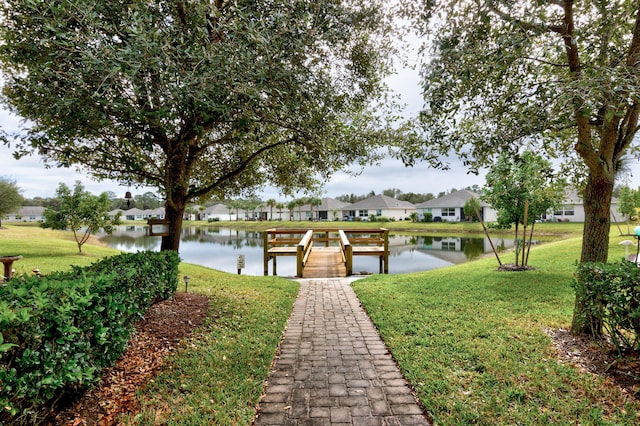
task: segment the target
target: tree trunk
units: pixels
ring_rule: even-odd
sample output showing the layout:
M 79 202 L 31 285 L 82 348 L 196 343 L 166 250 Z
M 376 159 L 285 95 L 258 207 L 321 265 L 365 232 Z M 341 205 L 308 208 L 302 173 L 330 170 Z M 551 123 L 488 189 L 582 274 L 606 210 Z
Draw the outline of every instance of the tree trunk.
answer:
M 581 263 L 588 262 L 607 262 L 608 256 L 610 225 L 610 212 L 614 183 L 614 179 L 603 176 L 595 177 L 591 173 L 583 194 L 583 198 L 585 214 L 581 259 Z M 590 315 L 586 310 L 582 300 L 576 295 L 571 329 L 571 333 L 579 335 L 600 335 L 602 331 L 602 325 L 600 321 Z
M 167 202 L 165 206 L 165 217 L 168 221 L 168 235 L 162 237 L 161 247 L 161 251 L 171 250 L 175 251 L 179 250 L 180 241 L 183 217 L 185 211 L 186 203 L 171 203 Z
M 583 231 L 583 239 L 581 257 L 581 263 L 590 262 L 607 262 L 608 257 L 610 226 L 611 222 L 610 217 L 611 203 L 614 184 L 614 178 L 608 179 L 604 177 L 598 179 L 590 175 L 589 179 L 584 191 L 583 198 L 585 214 L 585 221 Z

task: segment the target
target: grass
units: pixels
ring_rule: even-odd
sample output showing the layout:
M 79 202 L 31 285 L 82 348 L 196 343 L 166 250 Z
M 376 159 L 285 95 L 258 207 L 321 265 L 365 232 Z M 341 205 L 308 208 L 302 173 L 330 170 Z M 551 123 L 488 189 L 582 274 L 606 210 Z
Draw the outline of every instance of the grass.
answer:
M 574 236 L 531 249 L 530 263 L 536 270 L 521 272 L 496 272 L 496 260 L 491 257 L 465 264 L 427 272 L 391 276 L 376 275 L 353 284 L 362 302 L 419 398 L 438 424 L 620 424 L 638 424 L 640 405 L 602 379 L 558 362 L 551 339 L 544 330 L 569 326 L 573 308 L 573 292 L 569 284 L 581 249 L 578 224 L 542 224 L 538 228 L 545 233 Z M 253 277 L 232 275 L 193 265 L 181 264 L 181 274 L 192 276 L 188 289 L 211 296 L 211 316 L 196 337 L 185 342 L 148 387 L 140 391 L 141 413 L 121 419 L 124 424 L 250 424 L 266 377 L 298 288 L 295 282 L 276 277 Z M 43 230 L 32 226 L 8 225 L 0 233 L 0 255 L 20 254 L 25 257 L 14 264 L 18 272 L 29 272 L 36 266 L 44 272 L 68 268 L 70 264 L 86 264 L 118 251 L 87 243 L 84 255 L 78 255 L 75 243 L 66 233 Z M 610 260 L 619 260 L 625 255 L 625 248 L 617 243 L 629 237 L 616 237 L 617 229 L 612 228 Z M 454 227 L 464 234 L 474 224 Z M 255 223 L 264 227 L 274 224 Z
M 204 221 L 194 221 L 188 223 L 206 226 L 220 226 L 258 231 L 273 228 L 381 228 L 388 228 L 391 232 L 404 233 L 418 232 L 425 234 L 453 234 L 484 233 L 481 224 L 477 222 L 451 222 L 429 223 L 402 221 L 378 222 L 358 222 L 326 221 L 315 222 L 305 221 L 225 221 L 208 223 Z M 573 222 L 565 223 L 554 223 L 548 222 L 535 224 L 535 235 L 539 237 L 543 235 L 554 235 L 559 236 L 580 235 L 582 231 L 582 223 Z M 499 231 L 503 235 L 513 235 L 511 230 Z M 498 233 L 494 230 L 490 230 L 491 236 Z
M 640 405 L 602 379 L 557 362 L 551 339 L 544 330 L 570 326 L 574 296 L 570 283 L 580 251 L 580 238 L 572 238 L 532 249 L 530 263 L 538 269 L 524 272 L 497 272 L 495 259 L 486 259 L 433 271 L 396 276 L 376 276 L 353 283 L 359 297 L 422 403 L 439 424 L 630 424 L 637 424 Z M 623 257 L 624 250 L 614 244 L 621 238 L 615 237 L 612 241 L 612 257 Z
M 122 423 L 133 424 L 245 425 L 251 422 L 273 359 L 299 287 L 295 281 L 277 277 L 254 277 L 231 275 L 195 265 L 181 263 L 180 275 L 190 275 L 189 291 L 208 295 L 211 300 L 210 317 L 195 337 L 182 344 L 176 354 L 167 361 L 161 374 L 146 388 L 140 392 L 139 397 L 143 409 L 138 415 L 121 419 Z M 0 229 L 0 255 L 21 254 L 24 258 L 14 263 L 17 274 L 30 272 L 37 266 L 43 273 L 67 269 L 72 265 L 87 265 L 105 256 L 118 254 L 117 250 L 90 244 L 84 246 L 84 255 L 79 255 L 74 238 L 68 233 L 41 229 L 31 224 L 5 224 L 6 229 Z
M 143 409 L 141 413 L 123 420 L 127 424 L 151 425 L 155 424 L 196 425 L 225 424 L 247 425 L 251 422 L 280 339 L 298 289 L 296 282 L 276 277 L 251 277 L 232 275 L 193 265 L 183 264 L 180 272 L 191 276 L 189 290 L 205 294 L 211 298 L 211 310 L 209 320 L 196 336 L 181 346 L 181 350 L 166 363 L 162 372 L 139 396 Z

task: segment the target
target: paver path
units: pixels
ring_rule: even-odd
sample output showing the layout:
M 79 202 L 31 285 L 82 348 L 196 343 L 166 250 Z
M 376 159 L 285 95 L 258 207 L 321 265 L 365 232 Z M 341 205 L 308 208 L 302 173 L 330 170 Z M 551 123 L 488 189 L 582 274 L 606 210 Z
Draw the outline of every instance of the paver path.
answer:
M 430 425 L 427 420 L 373 324 L 362 308 L 350 284 L 351 280 L 343 278 L 330 279 L 300 280 L 301 288 L 293 308 L 282 343 L 261 402 L 255 424 L 259 426 L 272 425 Z

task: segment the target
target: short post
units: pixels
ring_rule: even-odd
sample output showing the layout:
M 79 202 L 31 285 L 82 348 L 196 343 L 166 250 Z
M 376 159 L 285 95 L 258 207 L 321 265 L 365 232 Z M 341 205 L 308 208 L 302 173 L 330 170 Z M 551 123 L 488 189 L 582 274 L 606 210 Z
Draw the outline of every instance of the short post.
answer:
M 188 292 L 188 285 L 190 280 L 190 276 L 187 275 L 183 277 L 183 279 L 185 283 L 185 292 Z
M 245 257 L 243 254 L 239 254 L 237 260 L 237 271 L 238 275 L 241 275 L 241 271 L 245 266 Z

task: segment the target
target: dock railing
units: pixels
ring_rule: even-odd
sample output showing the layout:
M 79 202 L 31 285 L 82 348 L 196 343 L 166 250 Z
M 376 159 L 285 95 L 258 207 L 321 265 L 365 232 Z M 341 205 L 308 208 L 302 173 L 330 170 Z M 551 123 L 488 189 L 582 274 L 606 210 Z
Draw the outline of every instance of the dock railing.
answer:
M 296 256 L 296 276 L 302 277 L 304 267 L 315 243 L 328 247 L 337 243 L 340 247 L 347 277 L 353 274 L 353 256 L 367 255 L 380 257 L 380 273 L 388 273 L 388 255 L 389 251 L 388 236 L 388 230 L 384 228 L 372 229 L 345 229 L 331 228 L 309 229 L 295 229 L 279 228 L 277 229 L 270 229 L 264 232 L 264 276 L 268 275 L 268 262 L 273 259 L 273 275 L 277 275 L 277 256 Z

